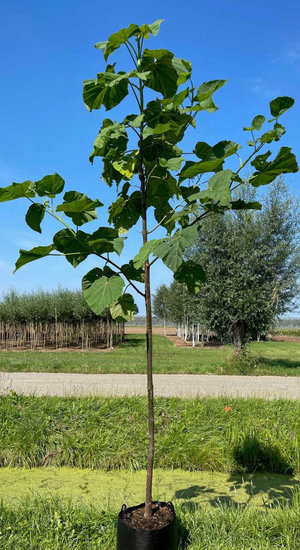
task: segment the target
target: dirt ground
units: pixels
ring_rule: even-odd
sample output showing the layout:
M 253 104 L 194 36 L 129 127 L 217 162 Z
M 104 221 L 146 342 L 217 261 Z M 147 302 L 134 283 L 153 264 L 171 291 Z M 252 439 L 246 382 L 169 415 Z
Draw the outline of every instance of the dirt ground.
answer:
M 146 326 L 129 326 L 125 325 L 125 334 L 145 334 L 146 330 Z M 153 334 L 162 335 L 164 335 L 164 331 L 163 327 L 155 326 L 153 328 Z M 166 330 L 167 332 L 167 336 L 176 336 L 176 327 L 167 327 Z
M 169 340 L 173 342 L 174 346 L 179 347 L 191 347 L 193 343 L 189 342 L 185 342 L 180 338 L 177 337 L 176 332 L 176 327 L 166 327 L 166 335 Z M 276 335 L 268 335 L 268 340 L 273 341 L 289 342 L 293 342 L 300 343 L 300 336 Z M 145 326 L 125 326 L 125 334 L 145 334 L 146 328 Z M 155 326 L 153 328 L 153 334 L 164 335 L 164 331 L 163 327 Z M 212 343 L 208 345 L 211 347 L 219 347 L 221 346 Z M 208 347 L 207 343 L 205 347 Z

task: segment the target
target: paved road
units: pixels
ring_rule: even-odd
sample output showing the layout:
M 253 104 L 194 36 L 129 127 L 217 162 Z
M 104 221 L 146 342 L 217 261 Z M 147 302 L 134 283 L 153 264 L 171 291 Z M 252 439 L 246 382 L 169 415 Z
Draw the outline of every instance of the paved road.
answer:
M 184 375 L 154 375 L 155 395 L 168 397 L 173 396 L 184 397 L 207 396 L 215 397 L 219 396 L 238 397 L 258 397 L 270 399 L 284 398 L 293 399 L 300 399 L 300 377 L 258 376 L 260 377 L 247 376 Z M 76 395 L 129 396 L 146 394 L 146 375 L 101 374 L 35 373 L 21 373 L 0 373 L 0 393 L 4 394 L 13 391 L 26 394 L 61 396 Z

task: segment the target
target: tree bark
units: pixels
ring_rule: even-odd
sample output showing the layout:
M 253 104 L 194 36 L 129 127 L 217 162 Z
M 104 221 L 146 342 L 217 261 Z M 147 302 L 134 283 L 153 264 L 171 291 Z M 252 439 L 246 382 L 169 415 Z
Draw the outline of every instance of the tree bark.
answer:
M 246 339 L 247 325 L 245 321 L 239 320 L 238 321 L 234 323 L 232 328 L 233 334 L 234 352 L 237 356 L 238 355 L 242 352 L 245 346 Z
M 148 407 L 148 449 L 147 472 L 146 486 L 145 505 L 145 511 L 144 516 L 146 520 L 152 517 L 152 490 L 153 474 L 154 452 L 154 395 L 153 382 L 152 359 L 152 314 L 151 299 L 150 276 L 150 268 L 149 259 L 147 259 L 144 265 L 145 281 L 145 296 L 146 318 L 146 335 L 147 357 L 147 385 Z M 139 173 L 139 177 L 141 184 L 142 206 L 142 226 L 143 244 L 147 243 L 147 224 L 146 187 L 146 181 L 144 172 L 142 167 Z

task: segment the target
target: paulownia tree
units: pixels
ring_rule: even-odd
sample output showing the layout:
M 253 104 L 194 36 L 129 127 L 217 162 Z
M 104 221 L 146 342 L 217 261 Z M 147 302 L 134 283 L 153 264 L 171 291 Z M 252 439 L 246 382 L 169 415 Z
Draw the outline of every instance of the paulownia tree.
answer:
M 152 24 L 139 26 L 132 24 L 110 36 L 107 41 L 96 44 L 96 48 L 102 52 L 105 62 L 120 47 L 126 48 L 132 64 L 131 71 L 117 71 L 115 62 L 107 65 L 95 78 L 84 82 L 83 99 L 89 111 L 102 108 L 109 111 L 121 103 L 130 93 L 136 104 L 136 112 L 129 112 L 121 122 L 104 117 L 90 157 L 92 163 L 96 157 L 102 158 L 102 178 L 109 187 L 115 186 L 117 196 L 108 209 L 108 225 L 88 234 L 80 228 L 97 217 L 96 208 L 103 206 L 98 199 L 91 199 L 81 191 L 68 190 L 55 208 L 52 201 L 64 190 L 64 179 L 57 173 L 45 176 L 40 180 L 13 184 L 0 190 L 0 202 L 24 197 L 31 203 L 26 215 L 26 222 L 33 230 L 41 232 L 41 223 L 46 213 L 65 226 L 53 236 L 53 241 L 47 246 L 40 246 L 28 251 L 22 250 L 16 264 L 17 269 L 29 262 L 51 255 L 63 255 L 74 268 L 92 254 L 101 263 L 85 275 L 82 282 L 84 295 L 90 307 L 99 314 L 109 306 L 112 317 L 118 320 L 131 320 L 135 310 L 134 297 L 127 291 L 130 287 L 144 298 L 146 308 L 147 374 L 149 424 L 149 440 L 145 508 L 145 517 L 150 518 L 152 511 L 152 481 L 154 446 L 154 419 L 152 365 L 152 340 L 150 274 L 152 266 L 159 258 L 172 270 L 177 281 L 184 282 L 190 291 L 196 292 L 205 278 L 204 270 L 191 260 L 183 261 L 183 250 L 195 242 L 202 218 L 231 209 L 257 208 L 257 203 L 232 200 L 231 190 L 242 184 L 241 173 L 245 166 L 253 165 L 251 184 L 256 187 L 270 183 L 280 174 L 298 171 L 295 157 L 289 147 L 281 147 L 275 158 L 271 159 L 270 143 L 279 141 L 286 129 L 277 120 L 295 102 L 290 97 L 280 97 L 270 102 L 271 128 L 259 134 L 265 121 L 264 115 L 257 115 L 246 130 L 251 133 L 250 150 L 244 161 L 238 154 L 239 144 L 226 140 L 210 145 L 203 141 L 197 141 L 187 160 L 180 145 L 188 129 L 196 127 L 196 118 L 201 111 L 216 112 L 213 94 L 225 84 L 225 80 L 208 81 L 195 88 L 192 81 L 192 67 L 189 61 L 174 56 L 172 52 L 165 49 L 149 49 L 144 47 L 145 40 L 159 32 L 161 19 Z M 142 230 L 142 245 L 136 256 L 128 263 L 123 264 L 114 257 L 121 254 L 128 231 L 141 221 Z M 152 235 L 157 228 L 165 229 L 165 236 L 153 240 Z M 226 165 L 231 157 L 231 169 Z

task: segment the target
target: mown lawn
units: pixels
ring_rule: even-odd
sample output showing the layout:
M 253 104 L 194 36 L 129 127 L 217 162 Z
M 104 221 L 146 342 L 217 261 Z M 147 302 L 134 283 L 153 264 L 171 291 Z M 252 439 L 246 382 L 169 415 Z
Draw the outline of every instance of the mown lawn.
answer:
M 32 372 L 62 372 L 85 373 L 144 373 L 146 369 L 145 356 L 145 335 L 134 334 L 136 335 L 127 335 L 124 344 L 112 351 L 53 351 L 49 352 L 33 351 L 20 352 L 0 351 L 0 371 L 15 372 L 25 371 Z M 227 360 L 232 353 L 232 346 L 223 346 L 211 348 L 176 348 L 171 341 L 162 336 L 154 335 L 154 353 L 153 360 L 155 373 L 222 374 L 226 368 Z M 247 374 L 260 375 L 300 375 L 300 347 L 299 343 L 269 341 L 249 344 L 249 351 L 256 355 L 260 360 L 257 367 Z

